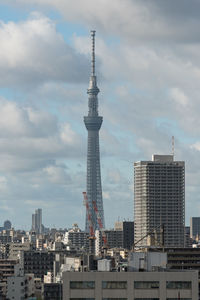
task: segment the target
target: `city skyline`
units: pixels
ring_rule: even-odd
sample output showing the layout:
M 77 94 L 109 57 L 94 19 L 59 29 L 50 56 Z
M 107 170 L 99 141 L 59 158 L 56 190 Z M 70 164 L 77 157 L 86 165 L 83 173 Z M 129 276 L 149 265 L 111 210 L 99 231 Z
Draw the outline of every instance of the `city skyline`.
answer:
M 195 1 L 176 0 L 172 3 L 167 1 L 142 1 L 116 0 L 114 6 L 104 1 L 72 1 L 28 0 L 5 1 L 0 0 L 1 17 L 0 32 L 1 47 L 0 52 L 0 214 L 0 220 L 10 220 L 15 228 L 30 227 L 31 214 L 38 207 L 42 208 L 44 223 L 47 227 L 70 227 L 77 222 L 82 229 L 85 224 L 85 209 L 82 194 L 85 190 L 87 143 L 87 133 L 81 118 L 87 107 L 87 90 L 90 73 L 90 30 L 96 30 L 98 34 L 96 53 L 98 84 L 101 89 L 99 100 L 101 104 L 99 114 L 104 116 L 104 124 L 100 132 L 102 179 L 105 219 L 107 228 L 112 227 L 117 218 L 133 220 L 133 162 L 140 160 L 150 160 L 152 153 L 171 154 L 171 137 L 175 135 L 175 159 L 186 161 L 186 225 L 191 217 L 200 217 L 200 193 L 199 189 L 200 173 L 199 163 L 200 149 L 199 113 L 200 106 L 199 99 L 200 59 L 199 55 L 198 14 L 200 4 Z

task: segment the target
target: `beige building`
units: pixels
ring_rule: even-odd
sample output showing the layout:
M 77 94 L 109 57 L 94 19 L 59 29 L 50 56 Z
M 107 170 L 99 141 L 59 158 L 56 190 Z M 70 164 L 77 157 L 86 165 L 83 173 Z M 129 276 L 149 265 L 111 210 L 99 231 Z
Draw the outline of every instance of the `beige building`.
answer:
M 148 243 L 148 234 L 151 233 L 151 237 L 155 240 L 151 240 L 150 244 L 168 247 L 184 247 L 185 210 L 185 165 L 184 161 L 175 161 L 173 155 L 153 155 L 152 161 L 141 161 L 134 163 L 134 239 L 138 246 L 146 246 Z
M 141 299 L 150 300 L 164 300 L 181 299 L 194 300 L 198 299 L 198 271 L 180 271 L 176 272 L 172 271 L 165 271 L 161 272 L 63 272 L 63 300 L 81 299 L 100 300 L 116 299 L 121 300 L 143 300 Z

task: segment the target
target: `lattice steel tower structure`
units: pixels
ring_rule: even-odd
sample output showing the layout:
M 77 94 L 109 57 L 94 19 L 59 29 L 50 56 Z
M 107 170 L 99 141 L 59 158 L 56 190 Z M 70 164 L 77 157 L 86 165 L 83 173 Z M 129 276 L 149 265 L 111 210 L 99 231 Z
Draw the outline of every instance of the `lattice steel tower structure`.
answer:
M 88 132 L 88 140 L 87 163 L 87 190 L 88 202 L 93 224 L 94 230 L 99 229 L 99 225 L 97 217 L 95 213 L 93 203 L 95 202 L 104 228 L 105 226 L 104 215 L 102 195 L 101 176 L 100 163 L 99 140 L 99 132 L 104 117 L 98 115 L 98 96 L 99 90 L 97 86 L 97 82 L 95 72 L 95 31 L 91 31 L 92 46 L 91 69 L 91 74 L 89 83 L 89 87 L 87 91 L 88 97 L 88 109 L 89 107 L 88 116 L 84 116 L 84 121 L 86 128 Z M 87 211 L 86 212 L 86 217 L 85 230 L 89 233 L 89 224 L 88 220 Z

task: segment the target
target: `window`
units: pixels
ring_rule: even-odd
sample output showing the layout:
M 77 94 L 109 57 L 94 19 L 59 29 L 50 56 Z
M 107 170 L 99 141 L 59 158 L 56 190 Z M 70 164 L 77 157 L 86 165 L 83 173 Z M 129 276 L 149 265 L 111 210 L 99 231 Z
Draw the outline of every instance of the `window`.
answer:
M 159 300 L 159 298 L 134 298 L 134 300 Z M 176 298 L 176 300 L 177 300 L 177 299 Z
M 171 289 L 191 289 L 191 281 L 167 281 L 166 284 L 166 288 Z
M 102 281 L 102 289 L 126 289 L 127 287 L 127 282 L 125 281 Z
M 135 281 L 134 284 L 134 288 L 137 289 L 158 289 L 159 287 L 159 281 Z
M 95 287 L 95 282 L 93 281 L 70 281 L 70 289 L 94 289 Z

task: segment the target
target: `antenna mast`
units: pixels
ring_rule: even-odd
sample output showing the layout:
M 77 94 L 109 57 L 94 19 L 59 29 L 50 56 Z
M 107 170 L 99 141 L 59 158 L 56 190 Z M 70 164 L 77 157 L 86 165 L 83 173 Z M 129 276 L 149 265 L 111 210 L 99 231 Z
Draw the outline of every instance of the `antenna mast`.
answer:
M 173 157 L 175 154 L 175 150 L 174 145 L 175 147 L 175 140 L 173 135 L 172 138 L 172 153 Z
M 93 30 L 91 31 L 92 45 L 92 51 L 91 66 L 91 76 L 95 76 L 95 32 L 97 31 Z

